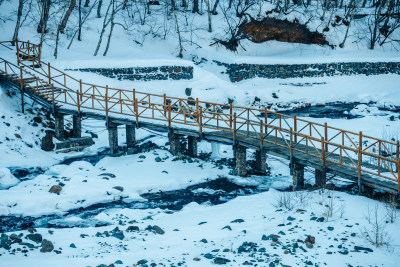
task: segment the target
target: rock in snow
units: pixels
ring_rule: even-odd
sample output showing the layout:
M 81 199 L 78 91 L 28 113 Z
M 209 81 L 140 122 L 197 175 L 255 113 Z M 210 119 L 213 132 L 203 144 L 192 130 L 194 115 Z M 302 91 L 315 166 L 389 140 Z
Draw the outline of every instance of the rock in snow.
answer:
M 7 189 L 19 183 L 19 180 L 11 174 L 11 172 L 6 168 L 0 168 L 0 189 Z

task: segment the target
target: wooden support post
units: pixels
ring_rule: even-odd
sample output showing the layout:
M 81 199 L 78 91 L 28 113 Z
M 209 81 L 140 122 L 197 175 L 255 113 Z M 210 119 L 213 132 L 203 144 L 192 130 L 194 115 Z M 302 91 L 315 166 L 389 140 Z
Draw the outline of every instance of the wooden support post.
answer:
M 247 176 L 246 163 L 246 147 L 242 146 L 243 145 L 236 144 L 235 146 L 234 144 L 235 164 L 235 171 L 236 175 L 244 177 Z
M 304 165 L 297 163 L 293 159 L 292 163 L 293 167 L 293 191 L 300 190 L 304 188 Z
M 107 125 L 109 136 L 110 155 L 112 156 L 117 154 L 118 150 L 118 129 L 117 127 L 118 125 L 112 122 L 108 122 Z
M 81 136 L 81 128 L 82 130 L 81 121 L 82 121 L 80 116 L 79 114 L 77 115 L 73 115 L 73 134 L 74 138 L 80 138 Z
M 126 143 L 128 148 L 129 148 L 133 147 L 136 142 L 135 127 L 134 125 L 126 125 Z
M 188 136 L 188 155 L 191 157 L 197 157 L 198 149 L 198 142 L 197 137 L 192 136 Z

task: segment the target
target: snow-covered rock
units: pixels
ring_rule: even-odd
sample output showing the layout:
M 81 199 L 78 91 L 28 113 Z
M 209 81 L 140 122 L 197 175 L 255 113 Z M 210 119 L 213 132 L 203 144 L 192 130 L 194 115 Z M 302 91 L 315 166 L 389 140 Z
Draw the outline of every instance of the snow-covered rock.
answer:
M 0 168 L 0 189 L 7 189 L 19 183 L 19 181 L 15 176 L 11 174 L 10 170 L 6 168 Z

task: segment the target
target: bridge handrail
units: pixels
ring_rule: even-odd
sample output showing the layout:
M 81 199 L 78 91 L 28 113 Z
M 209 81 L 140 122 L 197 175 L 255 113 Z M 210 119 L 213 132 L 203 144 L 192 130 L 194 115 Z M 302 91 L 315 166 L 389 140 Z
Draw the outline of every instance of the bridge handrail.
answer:
M 400 193 L 400 175 L 399 142 L 393 142 L 346 130 L 324 124 L 313 122 L 293 116 L 285 115 L 271 110 L 236 106 L 232 104 L 221 104 L 195 99 L 189 99 L 132 90 L 114 88 L 87 83 L 77 79 L 45 62 L 41 61 L 40 57 L 32 57 L 32 66 L 18 59 L 19 67 L 5 60 L 0 62 L 21 69 L 21 74 L 28 74 L 24 67 L 44 77 L 45 85 L 50 86 L 56 84 L 61 86 L 59 94 L 53 91 L 51 95 L 47 95 L 53 104 L 64 103 L 77 107 L 79 113 L 81 108 L 86 108 L 106 112 L 106 117 L 110 113 L 122 114 L 139 118 L 167 121 L 171 128 L 171 123 L 176 123 L 199 127 L 199 132 L 202 133 L 202 128 L 231 132 L 235 141 L 238 134 L 260 139 L 260 147 L 265 142 L 272 142 L 276 145 L 288 148 L 291 154 L 295 151 L 305 153 L 320 158 L 324 165 L 328 162 L 350 167 L 357 170 L 361 176 L 361 171 L 382 177 L 393 181 L 397 181 Z M 22 47 L 17 45 L 18 51 L 18 57 L 30 55 Z M 159 112 L 163 117 L 155 118 L 155 112 Z M 278 136 L 284 140 L 283 144 L 278 144 Z M 358 158 L 353 160 L 349 154 L 353 153 Z M 382 172 L 391 173 L 392 177 L 385 176 Z M 132 113 L 123 111 L 123 107 L 128 108 Z M 92 101 L 92 106 L 84 105 L 90 100 Z M 33 46 L 28 42 L 24 42 L 24 46 Z M 364 161 L 363 156 L 368 157 L 369 163 Z M 151 110 L 152 116 L 144 114 Z M 369 170 L 371 168 L 377 169 L 377 173 Z M 184 121 L 180 121 L 178 116 L 183 116 Z M 100 107 L 93 106 L 95 100 Z M 120 107 L 119 111 L 113 110 L 116 106 Z M 274 137 L 275 141 L 268 140 L 270 139 Z M 305 148 L 300 146 L 305 144 Z M 143 109 L 140 113 L 139 108 Z

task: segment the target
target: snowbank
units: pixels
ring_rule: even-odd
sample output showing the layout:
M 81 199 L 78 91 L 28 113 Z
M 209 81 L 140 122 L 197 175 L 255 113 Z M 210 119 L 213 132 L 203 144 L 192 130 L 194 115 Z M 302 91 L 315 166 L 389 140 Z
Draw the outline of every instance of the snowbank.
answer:
M 19 180 L 11 174 L 11 172 L 6 168 L 0 168 L 0 189 L 7 189 L 19 183 Z

